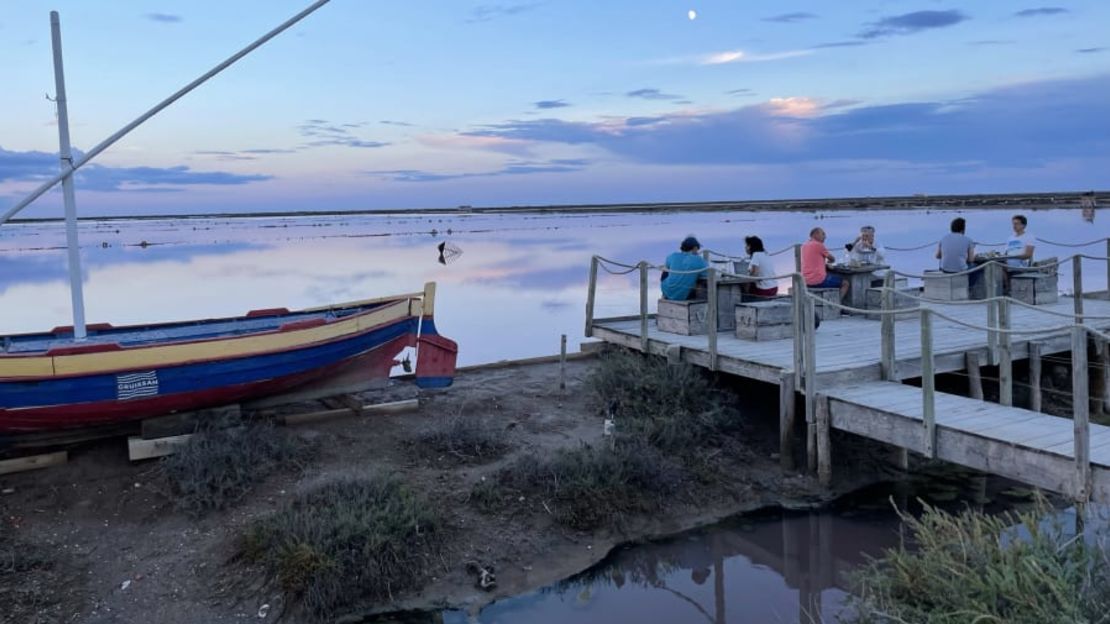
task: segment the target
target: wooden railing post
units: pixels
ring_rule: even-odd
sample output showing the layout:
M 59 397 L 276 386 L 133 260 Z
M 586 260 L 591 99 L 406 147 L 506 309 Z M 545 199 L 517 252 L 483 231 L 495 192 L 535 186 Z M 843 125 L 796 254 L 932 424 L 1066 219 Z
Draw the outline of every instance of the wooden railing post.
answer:
M 1082 269 L 1082 257 L 1078 254 L 1072 257 L 1073 271 L 1073 297 L 1074 313 L 1076 317 L 1076 323 L 1083 323 L 1082 317 L 1084 309 L 1083 304 Z
M 927 308 L 921 308 L 920 313 L 921 368 L 922 378 L 924 454 L 930 458 L 936 458 L 935 405 L 935 385 L 932 334 L 931 310 Z
M 806 292 L 803 297 L 804 305 L 803 317 L 804 335 L 804 354 L 805 368 L 804 385 L 806 400 L 805 404 L 807 432 L 807 466 L 810 472 L 814 472 L 817 468 L 816 429 L 816 417 L 815 412 L 816 404 L 817 374 L 816 370 L 815 319 L 816 312 L 813 298 Z
M 591 258 L 586 307 L 585 330 L 585 337 L 593 337 L 593 323 L 594 317 L 599 260 L 596 255 Z
M 994 262 L 989 262 L 984 270 L 985 290 L 988 300 L 987 307 L 988 345 L 988 364 L 998 364 L 998 333 L 996 329 L 998 325 L 998 310 L 997 303 L 994 299 L 998 296 L 998 286 L 999 274 L 1002 269 Z
M 1011 343 L 1011 336 L 1008 331 L 1011 327 L 1010 312 L 1010 300 L 1004 298 L 998 302 L 999 334 L 999 363 L 1000 393 L 999 404 L 1006 406 L 1013 406 L 1013 377 Z
M 1084 327 L 1077 325 L 1072 328 L 1072 384 L 1074 423 L 1074 448 L 1075 468 L 1074 501 L 1082 503 L 1089 499 L 1091 488 L 1089 421 L 1088 375 L 1087 364 L 1087 333 Z
M 718 309 L 718 300 L 717 269 L 710 267 L 707 272 L 708 292 L 708 312 L 707 310 L 708 332 L 709 370 L 713 371 L 717 370 Z
M 894 274 L 892 270 L 885 275 L 882 295 L 881 336 L 881 372 L 883 380 L 892 381 L 898 381 L 896 368 L 895 351 L 895 317 L 889 312 L 893 309 L 894 285 Z
M 804 301 L 805 284 L 800 274 L 796 272 L 792 277 L 791 299 L 793 316 L 794 338 L 793 342 L 794 352 L 794 368 L 795 388 L 803 388 L 804 350 L 804 314 L 805 308 Z
M 1042 392 L 1041 387 L 1042 365 L 1041 344 L 1036 342 L 1030 342 L 1028 346 L 1029 374 L 1030 396 L 1030 410 L 1040 412 L 1042 408 Z
M 1107 281 L 1107 299 L 1110 300 L 1110 236 L 1106 240 L 1106 247 L 1105 252 L 1107 260 L 1106 259 Z
M 795 264 L 794 272 L 800 274 L 802 269 L 801 254 L 802 244 L 794 244 L 793 248 L 794 252 L 794 256 Z
M 640 280 L 640 320 L 641 350 L 646 354 L 649 348 L 648 323 L 648 263 L 644 261 L 639 262 Z

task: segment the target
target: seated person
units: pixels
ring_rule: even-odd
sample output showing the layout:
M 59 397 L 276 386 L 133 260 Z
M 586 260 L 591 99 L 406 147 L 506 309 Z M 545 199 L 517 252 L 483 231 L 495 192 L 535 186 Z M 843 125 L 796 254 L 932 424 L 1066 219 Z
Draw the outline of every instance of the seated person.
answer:
M 762 240 L 757 236 L 747 236 L 745 240 L 745 250 L 748 255 L 748 274 L 755 277 L 774 275 L 773 274 L 770 258 L 766 252 Z M 747 292 L 757 297 L 770 298 L 778 294 L 778 285 L 776 281 L 771 279 L 761 279 L 749 285 Z
M 939 268 L 942 273 L 960 273 L 966 271 L 973 265 L 975 253 L 974 242 L 965 235 L 966 225 L 965 219 L 959 217 L 952 220 L 949 233 L 940 240 L 935 256 L 939 261 Z M 968 274 L 969 286 L 976 284 L 983 271 L 977 271 Z
M 1024 215 L 1015 215 L 1012 219 L 1013 234 L 1007 241 L 1006 248 L 1007 266 L 1019 268 L 1031 266 L 1035 247 L 1035 237 L 1026 231 L 1027 219 Z
M 877 264 L 885 264 L 885 250 L 875 242 L 875 228 L 872 226 L 861 226 L 859 236 L 851 243 L 846 246 L 849 252 L 849 260 L 862 265 Z
M 823 229 L 815 226 L 810 233 L 810 239 L 801 246 L 801 271 L 806 285 L 811 288 L 839 288 L 842 301 L 848 291 L 849 283 L 834 275 L 829 275 L 827 271 L 827 264 L 833 263 L 835 259 L 824 245 L 826 235 Z
M 691 234 L 680 243 L 680 251 L 672 253 L 667 257 L 661 287 L 664 298 L 670 300 L 684 300 L 689 299 L 693 292 L 698 278 L 705 276 L 708 263 L 700 254 L 700 242 Z

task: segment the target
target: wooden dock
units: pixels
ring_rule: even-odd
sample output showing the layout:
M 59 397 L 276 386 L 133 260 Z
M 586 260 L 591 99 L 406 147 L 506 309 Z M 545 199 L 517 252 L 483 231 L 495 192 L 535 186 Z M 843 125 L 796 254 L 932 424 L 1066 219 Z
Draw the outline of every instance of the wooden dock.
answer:
M 595 320 L 588 302 L 586 334 L 615 345 L 778 386 L 783 468 L 793 469 L 796 395 L 804 393 L 807 466 L 828 481 L 834 462 L 829 431 L 835 429 L 1070 496 L 1079 501 L 1110 502 L 1110 427 L 1089 423 L 1089 390 L 1094 389 L 1095 407 L 1104 409 L 1110 399 L 1110 302 L 1104 298 L 1061 296 L 1056 303 L 1024 308 L 1005 298 L 979 302 L 920 302 L 914 310 L 888 310 L 881 321 L 851 315 L 823 322 L 815 332 L 795 323 L 795 337 L 754 342 L 737 338 L 730 331 L 688 336 L 659 331 L 646 307 L 646 292 L 641 288 L 641 315 Z M 1072 358 L 1074 419 L 1041 414 L 1042 359 L 1056 353 Z M 965 373 L 968 377 L 971 398 L 934 391 L 934 376 L 939 373 Z M 1013 363 L 1029 360 L 1029 405 L 1013 406 Z M 980 366 L 998 366 L 999 403 L 984 402 Z M 791 297 L 798 318 L 812 318 L 813 296 Z M 1088 352 L 1095 354 L 1094 369 L 1088 369 Z M 717 312 L 710 296 L 710 322 Z M 1094 371 L 1094 387 L 1088 388 L 1088 376 Z M 717 279 L 710 270 L 710 291 Z

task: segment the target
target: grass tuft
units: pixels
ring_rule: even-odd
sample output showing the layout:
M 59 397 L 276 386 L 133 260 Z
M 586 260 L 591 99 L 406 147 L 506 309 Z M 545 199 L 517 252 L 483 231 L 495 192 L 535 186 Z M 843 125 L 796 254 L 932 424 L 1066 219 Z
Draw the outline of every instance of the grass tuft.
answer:
M 280 469 L 303 469 L 316 453 L 316 447 L 288 432 L 269 424 L 253 423 L 242 426 L 220 428 L 214 424 L 202 430 L 174 453 L 161 460 L 160 470 L 168 485 L 176 507 L 194 517 L 199 517 L 209 512 L 224 509 L 240 500 L 249 493 L 254 484 Z
M 1110 622 L 1110 562 L 1100 536 L 1078 538 L 1063 529 L 1058 515 L 1041 499 L 1033 510 L 992 515 L 970 510 L 955 514 L 927 506 L 920 519 L 902 513 L 902 519 L 911 534 L 910 543 L 888 551 L 857 574 L 856 624 L 899 622 L 938 624 L 1005 622 L 1009 624 L 1041 624 L 1047 622 Z
M 727 394 L 716 388 L 703 371 L 687 364 L 669 364 L 665 359 L 621 351 L 604 355 L 586 383 L 592 402 L 598 409 L 615 417 L 618 429 L 628 435 L 639 438 L 666 452 L 682 454 L 720 444 L 723 434 L 733 434 L 739 431 L 740 420 L 735 409 L 730 406 Z
M 626 514 L 646 513 L 660 509 L 665 500 L 679 488 L 684 476 L 681 466 L 663 456 L 657 449 L 632 440 L 627 440 L 612 449 L 584 445 L 574 449 L 560 449 L 552 458 L 540 459 L 531 455 L 524 456 L 489 480 L 479 484 L 472 493 L 472 501 L 488 511 L 520 502 L 535 506 L 539 502 L 559 523 L 574 529 L 589 530 L 600 527 L 620 525 Z
M 339 610 L 359 602 L 391 600 L 395 592 L 419 587 L 429 574 L 432 559 L 443 539 L 443 520 L 433 506 L 396 479 L 374 476 L 362 478 L 350 477 L 321 485 L 296 497 L 285 509 L 251 524 L 243 536 L 242 553 L 248 560 L 261 565 L 308 614 L 318 620 L 332 619 Z
M 501 457 L 510 447 L 503 429 L 496 427 L 489 419 L 459 416 L 440 421 L 423 431 L 410 441 L 410 448 L 417 454 L 433 460 L 446 460 L 453 464 L 476 464 L 488 462 Z

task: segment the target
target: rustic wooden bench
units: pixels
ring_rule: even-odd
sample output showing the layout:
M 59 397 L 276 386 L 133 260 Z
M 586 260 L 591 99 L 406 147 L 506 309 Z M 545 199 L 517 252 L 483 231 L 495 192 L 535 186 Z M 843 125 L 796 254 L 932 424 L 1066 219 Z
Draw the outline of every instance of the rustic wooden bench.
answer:
M 739 339 L 759 341 L 787 339 L 793 337 L 793 304 L 788 298 L 741 303 L 735 306 L 735 334 Z
M 959 301 L 968 300 L 970 296 L 969 279 L 969 274 L 953 274 L 940 271 L 925 271 L 924 276 L 924 298 L 942 301 Z
M 659 299 L 657 308 L 656 323 L 659 331 L 684 335 L 708 334 L 708 302 L 704 299 L 678 300 Z

